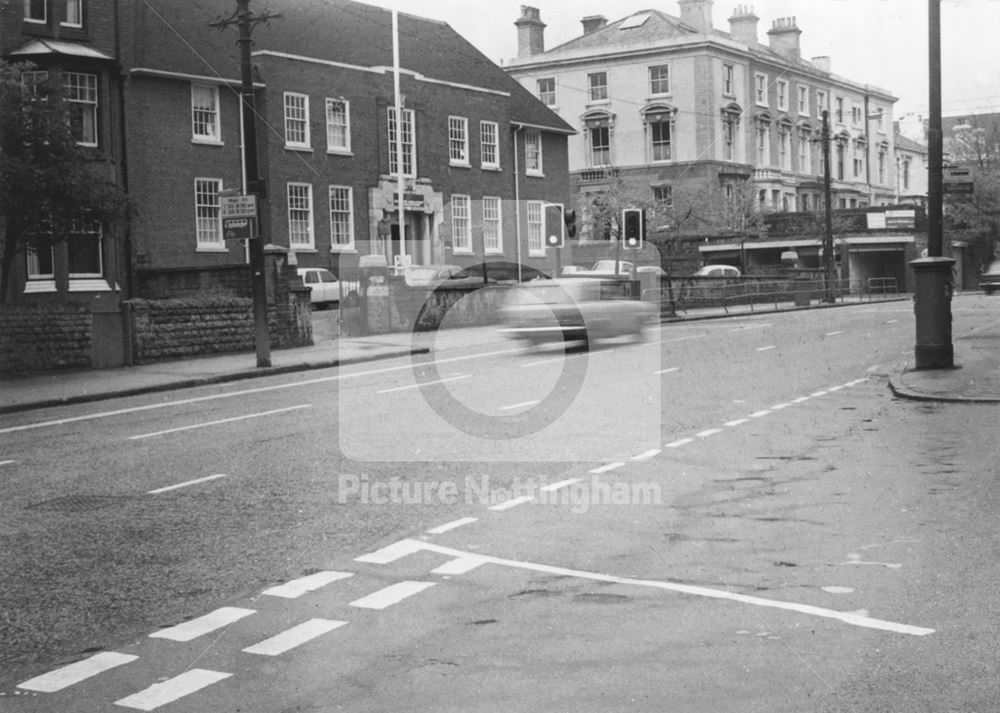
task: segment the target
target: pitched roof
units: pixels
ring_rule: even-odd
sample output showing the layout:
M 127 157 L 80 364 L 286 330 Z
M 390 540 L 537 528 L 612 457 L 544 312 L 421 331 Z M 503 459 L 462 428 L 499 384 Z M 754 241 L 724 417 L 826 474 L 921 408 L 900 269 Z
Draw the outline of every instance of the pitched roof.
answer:
M 254 28 L 254 51 L 273 51 L 368 68 L 393 66 L 392 11 L 351 0 L 268 0 L 266 10 L 282 16 Z M 574 129 L 444 22 L 402 13 L 398 14 L 400 63 L 402 69 L 439 81 L 509 93 L 511 121 L 574 134 Z M 235 28 L 220 32 L 209 24 L 233 13 L 233 0 L 209 0 L 180 4 L 173 0 L 148 0 L 140 5 L 148 9 L 142 22 L 145 32 L 134 62 L 140 67 L 195 75 L 231 77 L 239 75 L 239 59 Z M 262 3 L 256 12 L 260 13 L 266 8 Z
M 919 153 L 928 153 L 928 147 L 920 143 L 910 139 L 899 133 L 896 133 L 894 137 L 894 142 L 896 149 L 909 151 Z

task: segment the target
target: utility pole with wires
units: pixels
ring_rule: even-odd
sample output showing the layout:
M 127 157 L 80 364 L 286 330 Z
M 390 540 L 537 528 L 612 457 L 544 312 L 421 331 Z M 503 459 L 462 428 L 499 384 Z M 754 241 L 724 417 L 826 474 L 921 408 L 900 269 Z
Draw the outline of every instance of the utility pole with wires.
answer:
M 259 174 L 256 138 L 256 114 L 251 60 L 252 32 L 256 26 L 282 16 L 265 11 L 256 15 L 249 8 L 250 0 L 237 0 L 237 7 L 234 14 L 210 24 L 221 31 L 236 25 L 238 29 L 238 43 L 240 50 L 241 80 L 241 111 L 243 134 L 244 194 L 254 197 L 255 205 L 262 192 L 262 184 Z M 251 269 L 256 358 L 258 368 L 271 366 L 270 345 L 268 328 L 267 297 L 263 241 L 258 226 L 253 238 L 248 239 L 249 260 Z M 259 221 L 259 217 L 252 220 Z

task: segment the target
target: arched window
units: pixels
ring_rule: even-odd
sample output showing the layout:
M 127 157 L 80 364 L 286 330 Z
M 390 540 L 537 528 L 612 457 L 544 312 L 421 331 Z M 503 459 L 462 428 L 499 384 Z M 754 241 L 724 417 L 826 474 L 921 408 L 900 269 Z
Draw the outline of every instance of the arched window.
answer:
M 773 123 L 773 119 L 770 114 L 763 112 L 755 116 L 756 150 L 756 164 L 760 167 L 771 166 L 771 132 Z
M 656 103 L 644 107 L 641 114 L 646 134 L 647 155 L 650 162 L 666 162 L 674 160 L 675 124 L 676 109 L 672 105 L 661 103 Z
M 743 111 L 739 104 L 731 103 L 724 107 L 721 112 L 722 116 L 723 160 L 732 161 L 736 161 L 737 151 L 738 130 Z

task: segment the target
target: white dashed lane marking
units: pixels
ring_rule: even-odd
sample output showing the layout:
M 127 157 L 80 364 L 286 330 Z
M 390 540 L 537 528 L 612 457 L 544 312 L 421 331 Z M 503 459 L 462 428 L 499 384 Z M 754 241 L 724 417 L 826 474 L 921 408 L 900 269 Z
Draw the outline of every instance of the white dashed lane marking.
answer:
M 421 549 L 420 543 L 412 540 L 402 540 L 382 548 L 374 552 L 365 554 L 355 558 L 355 561 L 374 564 L 388 564 L 408 555 Z
M 478 518 L 472 517 L 465 517 L 439 526 L 426 531 L 430 534 L 440 534 L 465 525 L 473 523 L 478 521 Z
M 432 573 L 447 576 L 465 574 L 488 562 L 487 558 L 480 556 L 472 555 L 470 556 L 458 557 L 432 570 Z
M 723 424 L 724 426 L 729 427 L 735 427 L 749 422 L 749 419 L 745 418 L 740 418 L 742 419 L 737 419 L 729 421 Z
M 222 478 L 227 477 L 226 473 L 213 475 L 168 486 L 148 491 L 148 494 L 154 495 L 203 483 Z
M 651 449 L 637 455 L 631 457 L 631 460 L 636 461 L 642 461 L 647 460 L 654 457 L 663 451 L 660 449 Z
M 233 607 L 222 607 L 206 615 L 178 625 L 157 631 L 149 635 L 150 638 L 161 638 L 181 642 L 186 642 L 221 628 L 228 626 L 245 617 L 255 614 L 255 610 Z
M 760 418 L 769 414 L 772 413 L 770 410 L 761 410 L 750 414 L 750 418 Z
M 28 690 L 47 693 L 55 692 L 109 670 L 136 660 L 138 656 L 113 652 L 102 652 L 85 659 L 49 672 L 21 683 L 16 687 Z
M 342 626 L 347 625 L 346 621 L 319 619 L 311 619 L 277 635 L 252 646 L 242 649 L 246 653 L 268 656 L 277 656 L 297 647 Z
M 659 375 L 676 372 L 680 370 L 678 366 L 669 368 L 657 371 L 654 372 L 654 375 Z
M 614 470 L 622 467 L 626 464 L 623 462 L 613 462 L 600 466 L 589 471 L 589 473 L 594 474 L 600 474 Z
M 756 349 L 757 352 L 762 352 L 776 349 L 776 345 L 767 345 L 769 346 L 764 346 Z
M 535 500 L 532 496 L 519 496 L 521 497 L 514 498 L 490 507 L 488 509 L 492 511 L 503 511 Z
M 247 414 L 241 416 L 218 420 L 155 432 L 133 436 L 129 440 L 140 440 L 192 430 L 243 421 L 245 420 L 287 413 L 293 411 L 304 409 L 311 408 L 311 404 L 300 405 L 257 413 Z
M 677 448 L 688 444 L 693 442 L 695 440 L 692 438 L 683 438 L 669 443 L 665 444 L 665 447 L 672 448 Z
M 834 336 L 839 335 L 843 333 L 843 330 L 838 330 L 840 331 L 835 331 L 826 333 L 825 336 Z
M 16 462 L 13 460 L 3 460 L 5 461 L 0 461 L 0 466 L 4 466 L 13 464 Z
M 498 409 L 502 411 L 511 410 L 523 408 L 535 405 L 541 402 L 537 400 L 531 400 L 533 401 L 528 401 L 510 405 L 501 407 Z
M 357 600 L 350 602 L 350 606 L 360 608 L 380 610 L 400 602 L 435 585 L 435 582 L 404 581 L 389 586 Z
M 333 571 L 323 571 L 302 577 L 268 589 L 261 593 L 265 595 L 291 599 L 298 598 L 304 594 L 318 589 L 330 583 L 351 577 L 354 573 Z
M 144 690 L 115 702 L 115 705 L 146 711 L 151 711 L 195 692 L 224 679 L 229 678 L 233 674 L 200 669 L 191 669 L 171 679 L 155 684 Z
M 715 434 L 723 432 L 721 428 L 712 428 L 700 432 L 696 434 L 696 437 L 703 439 Z
M 576 483 L 581 482 L 581 478 L 570 478 L 541 487 L 540 490 L 546 492 L 552 492 L 567 487 Z
M 417 389 L 423 386 L 430 385 L 441 384 L 464 379 L 471 378 L 471 375 L 457 375 L 436 380 L 403 386 L 380 390 L 375 393 L 380 395 L 408 390 Z

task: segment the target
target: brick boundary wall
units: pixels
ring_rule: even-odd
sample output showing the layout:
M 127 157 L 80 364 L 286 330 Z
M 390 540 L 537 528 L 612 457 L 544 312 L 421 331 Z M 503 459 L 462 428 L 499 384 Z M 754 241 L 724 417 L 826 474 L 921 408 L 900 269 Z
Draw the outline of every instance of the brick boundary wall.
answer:
M 58 305 L 0 306 L 0 375 L 70 368 L 85 368 L 91 366 L 91 345 L 92 325 L 90 309 L 81 305 L 62 304 Z

